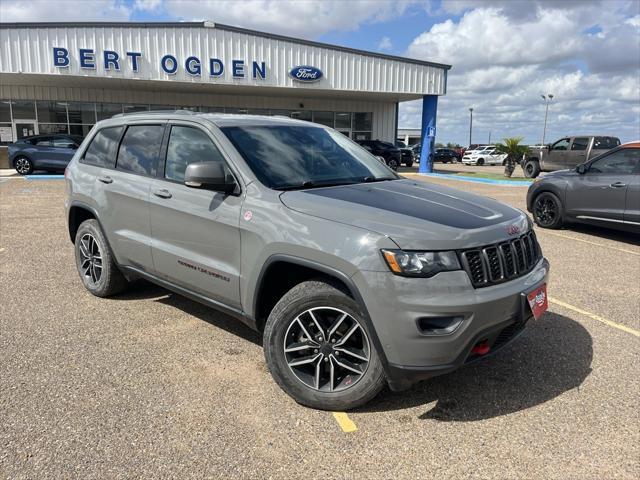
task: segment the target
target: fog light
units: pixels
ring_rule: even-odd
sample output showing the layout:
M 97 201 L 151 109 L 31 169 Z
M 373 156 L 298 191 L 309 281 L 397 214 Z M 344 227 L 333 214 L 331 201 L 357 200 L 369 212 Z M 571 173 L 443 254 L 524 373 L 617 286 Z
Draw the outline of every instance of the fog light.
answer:
M 423 335 L 447 335 L 453 333 L 459 326 L 462 322 L 464 318 L 460 316 L 448 316 L 446 317 L 423 317 L 418 319 L 417 322 L 418 328 Z

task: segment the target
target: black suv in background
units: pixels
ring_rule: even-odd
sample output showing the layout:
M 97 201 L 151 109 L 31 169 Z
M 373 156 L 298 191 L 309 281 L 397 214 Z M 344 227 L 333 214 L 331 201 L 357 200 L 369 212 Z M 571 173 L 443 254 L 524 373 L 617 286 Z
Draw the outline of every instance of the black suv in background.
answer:
M 383 158 L 387 166 L 389 166 L 394 171 L 398 169 L 402 162 L 402 157 L 401 150 L 391 143 L 378 140 L 361 140 L 356 141 L 367 150 L 371 152 L 372 154 Z
M 401 151 L 401 161 L 405 166 L 410 167 L 414 164 L 415 156 L 413 150 L 409 147 L 402 141 L 396 141 L 395 144 Z
M 446 148 L 439 148 L 435 150 L 434 157 L 434 161 L 440 161 L 444 163 L 447 163 L 455 161 L 460 161 L 462 157 L 459 153 L 452 149 Z

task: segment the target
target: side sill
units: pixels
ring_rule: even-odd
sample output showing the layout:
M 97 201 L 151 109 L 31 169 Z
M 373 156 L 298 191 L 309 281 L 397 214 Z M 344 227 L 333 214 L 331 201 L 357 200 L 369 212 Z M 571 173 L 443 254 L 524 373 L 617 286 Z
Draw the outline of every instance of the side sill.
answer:
M 200 294 L 179 286 L 173 283 L 146 272 L 140 269 L 130 266 L 121 266 L 119 267 L 127 278 L 142 278 L 169 290 L 214 309 L 226 314 L 239 320 L 254 330 L 257 330 L 256 323 L 254 319 L 246 315 L 243 311 L 212 299 Z

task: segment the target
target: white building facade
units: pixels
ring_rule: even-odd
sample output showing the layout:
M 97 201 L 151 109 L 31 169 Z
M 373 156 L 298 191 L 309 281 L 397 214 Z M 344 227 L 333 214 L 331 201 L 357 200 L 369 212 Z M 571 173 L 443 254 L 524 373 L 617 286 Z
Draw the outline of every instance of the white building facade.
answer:
M 0 24 L 0 146 L 33 134 L 62 133 L 86 135 L 95 122 L 116 114 L 143 110 L 183 108 L 206 112 L 246 113 L 289 116 L 328 125 L 355 139 L 378 139 L 392 142 L 396 139 L 398 102 L 422 98 L 434 100 L 446 93 L 447 65 L 356 50 L 205 22 L 192 23 L 68 23 Z

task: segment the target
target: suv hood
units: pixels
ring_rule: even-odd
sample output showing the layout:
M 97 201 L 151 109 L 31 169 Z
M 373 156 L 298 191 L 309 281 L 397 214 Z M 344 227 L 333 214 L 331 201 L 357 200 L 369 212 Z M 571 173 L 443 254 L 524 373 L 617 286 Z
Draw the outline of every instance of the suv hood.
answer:
M 322 218 L 366 229 L 390 237 L 400 248 L 442 250 L 466 248 L 489 244 L 508 238 L 507 228 L 516 223 L 519 230 L 523 232 L 527 229 L 528 220 L 524 213 L 493 199 L 438 185 L 404 179 L 400 180 L 284 192 L 280 197 L 283 204 L 292 210 Z

